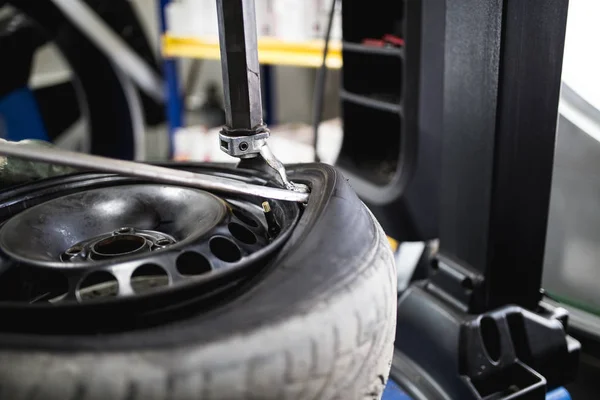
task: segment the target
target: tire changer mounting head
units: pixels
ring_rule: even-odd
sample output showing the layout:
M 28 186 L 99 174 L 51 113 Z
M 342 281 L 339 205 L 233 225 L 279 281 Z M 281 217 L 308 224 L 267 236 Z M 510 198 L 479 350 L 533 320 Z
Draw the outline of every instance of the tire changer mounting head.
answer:
M 258 54 L 256 21 L 254 0 L 217 0 L 220 45 L 226 119 L 226 125 L 220 133 L 220 149 L 229 155 L 243 160 L 262 157 L 275 177 L 289 190 L 307 192 L 308 188 L 303 185 L 289 181 L 284 166 L 270 150 L 267 143 L 270 133 L 263 121 L 262 112 L 261 89 Z

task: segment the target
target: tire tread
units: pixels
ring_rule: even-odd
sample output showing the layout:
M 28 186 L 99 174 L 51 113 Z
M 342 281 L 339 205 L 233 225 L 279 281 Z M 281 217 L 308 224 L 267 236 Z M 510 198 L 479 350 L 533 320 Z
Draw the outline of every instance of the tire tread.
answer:
M 13 399 L 14 369 L 45 368 L 45 373 L 36 373 L 19 376 L 19 389 L 40 387 L 46 398 L 53 400 L 68 386 L 74 394 L 86 400 L 105 400 L 99 390 L 90 391 L 92 382 L 121 383 L 126 385 L 115 400 L 262 399 L 292 400 L 297 399 L 375 399 L 381 396 L 391 365 L 395 327 L 396 278 L 393 257 L 386 237 L 373 216 L 369 213 L 375 234 L 354 266 L 307 309 L 243 335 L 228 336 L 217 342 L 177 349 L 171 348 L 124 352 L 87 352 L 67 353 L 36 351 L 26 352 L 0 350 L 0 390 L 3 398 Z M 286 279 L 292 279 L 304 271 L 286 269 Z M 297 342 L 280 343 L 282 337 L 294 338 Z M 241 354 L 230 354 L 235 345 Z M 65 373 L 65 365 L 76 366 Z M 111 368 L 97 368 L 98 363 Z

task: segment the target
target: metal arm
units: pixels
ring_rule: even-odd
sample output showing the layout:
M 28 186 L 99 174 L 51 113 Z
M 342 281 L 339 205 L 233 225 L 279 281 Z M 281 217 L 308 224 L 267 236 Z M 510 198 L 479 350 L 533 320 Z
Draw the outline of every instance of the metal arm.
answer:
M 0 155 L 8 156 L 59 165 L 69 166 L 86 170 L 103 171 L 152 180 L 156 181 L 230 193 L 256 196 L 268 199 L 276 199 L 297 202 L 308 202 L 308 194 L 283 189 L 245 183 L 237 180 L 146 164 L 108 158 L 63 150 L 54 148 L 50 149 L 33 145 L 27 145 L 23 143 L 15 143 L 0 139 Z
M 275 157 L 268 147 L 267 140 L 270 134 L 268 129 L 263 122 L 261 97 L 260 68 L 258 58 L 257 32 L 254 0 L 217 0 L 217 8 L 219 28 L 219 33 L 226 119 L 226 125 L 220 133 L 220 148 L 229 155 L 243 159 L 254 158 L 260 155 L 272 169 L 287 189 L 298 191 L 307 191 L 306 187 L 290 182 L 282 163 Z
M 257 39 L 254 0 L 217 0 L 217 9 L 219 25 L 219 34 L 223 85 L 224 89 L 224 104 L 226 116 L 226 125 L 221 133 L 221 149 L 230 155 L 241 158 L 257 157 L 269 134 L 263 123 L 261 95 L 261 87 L 257 47 Z

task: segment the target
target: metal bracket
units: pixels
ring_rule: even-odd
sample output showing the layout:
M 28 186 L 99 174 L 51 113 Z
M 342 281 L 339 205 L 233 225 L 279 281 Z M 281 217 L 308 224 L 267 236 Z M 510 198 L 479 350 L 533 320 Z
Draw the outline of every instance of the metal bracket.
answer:
M 256 133 L 249 133 L 249 131 L 232 130 L 226 127 L 219 133 L 220 149 L 228 155 L 239 158 L 251 158 L 255 157 L 260 153 L 261 149 L 265 144 L 271 133 L 263 126 L 261 128 L 262 132 Z

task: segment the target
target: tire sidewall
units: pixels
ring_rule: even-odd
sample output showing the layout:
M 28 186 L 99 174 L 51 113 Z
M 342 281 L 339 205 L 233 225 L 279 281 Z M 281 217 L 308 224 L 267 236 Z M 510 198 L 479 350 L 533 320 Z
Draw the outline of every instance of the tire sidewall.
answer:
M 315 164 L 290 167 L 293 178 L 311 185 L 312 195 L 291 238 L 270 264 L 252 283 L 245 293 L 231 302 L 209 313 L 160 327 L 97 337 L 85 336 L 0 335 L 0 364 L 11 365 L 13 371 L 28 365 L 50 365 L 60 371 L 60 365 L 77 365 L 78 377 L 88 376 L 122 382 L 135 382 L 140 388 L 152 381 L 173 387 L 193 380 L 204 391 L 218 393 L 214 398 L 238 398 L 243 391 L 283 398 L 295 386 L 308 397 L 328 398 L 344 394 L 344 398 L 376 398 L 381 394 L 391 363 L 395 325 L 396 279 L 393 257 L 385 236 L 378 223 L 354 193 L 344 178 L 333 167 Z M 0 380 L 14 373 L 0 367 Z

